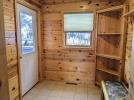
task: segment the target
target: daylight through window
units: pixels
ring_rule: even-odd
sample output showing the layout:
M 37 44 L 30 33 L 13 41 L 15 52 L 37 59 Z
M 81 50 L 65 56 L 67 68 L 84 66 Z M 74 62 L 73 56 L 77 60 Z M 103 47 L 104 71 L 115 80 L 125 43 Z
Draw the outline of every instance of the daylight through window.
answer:
M 65 42 L 66 46 L 81 47 L 87 47 L 91 46 L 92 35 L 93 27 L 93 14 L 91 13 L 76 13 L 72 14 L 72 13 L 70 14 L 66 13 L 68 14 L 64 14 L 64 23 L 65 39 L 66 39 Z
M 30 53 L 34 51 L 34 46 L 33 31 L 33 20 L 32 16 L 28 15 L 27 13 L 21 12 L 20 13 L 20 24 L 21 30 L 20 28 L 21 34 L 21 44 L 22 48 L 21 46 L 22 50 L 22 54 L 26 54 Z

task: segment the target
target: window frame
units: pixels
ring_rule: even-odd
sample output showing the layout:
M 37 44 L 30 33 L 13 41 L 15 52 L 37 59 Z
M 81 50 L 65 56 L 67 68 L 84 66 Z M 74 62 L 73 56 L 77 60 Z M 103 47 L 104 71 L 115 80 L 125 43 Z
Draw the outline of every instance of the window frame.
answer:
M 93 50 L 95 46 L 96 45 L 92 45 L 94 44 L 95 33 L 94 29 L 95 25 L 95 13 L 93 12 L 89 12 L 85 11 L 87 12 L 64 12 L 62 17 L 63 19 L 62 23 L 63 25 L 62 24 L 63 28 L 62 26 L 64 36 L 63 34 L 63 42 L 64 48 L 73 49 L 80 49 L 78 48 L 83 49 L 88 49 Z M 64 31 L 64 14 L 82 14 L 83 13 L 92 13 L 93 15 L 93 30 L 92 31 L 68 31 Z M 90 46 L 81 46 L 75 45 L 77 46 L 73 45 L 74 46 L 70 45 L 66 45 L 66 32 L 89 32 L 90 35 L 90 32 L 91 32 L 91 36 L 90 39 L 91 37 Z

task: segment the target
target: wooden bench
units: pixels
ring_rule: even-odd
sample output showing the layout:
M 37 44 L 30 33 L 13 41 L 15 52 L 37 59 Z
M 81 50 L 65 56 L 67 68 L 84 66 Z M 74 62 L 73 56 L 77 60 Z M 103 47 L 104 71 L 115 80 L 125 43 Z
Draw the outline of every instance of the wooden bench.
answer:
M 101 82 L 102 90 L 102 100 L 122 100 L 122 97 L 123 99 L 126 95 L 127 97 L 128 92 L 126 88 L 119 82 L 115 81 L 103 81 Z

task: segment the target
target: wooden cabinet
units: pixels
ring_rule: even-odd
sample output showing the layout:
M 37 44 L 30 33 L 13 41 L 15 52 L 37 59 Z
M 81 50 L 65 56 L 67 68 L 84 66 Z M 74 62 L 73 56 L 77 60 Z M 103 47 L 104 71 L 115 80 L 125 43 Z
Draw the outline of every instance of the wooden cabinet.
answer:
M 122 5 L 120 6 L 118 6 L 102 10 L 99 10 L 97 13 L 98 18 L 97 29 L 97 38 L 96 55 L 96 82 L 99 86 L 101 80 L 112 80 L 121 81 L 121 77 L 122 78 L 124 63 L 123 65 L 124 59 L 124 54 L 125 48 L 124 50 L 125 44 L 125 22 L 123 17 L 122 16 L 125 11 L 125 7 Z

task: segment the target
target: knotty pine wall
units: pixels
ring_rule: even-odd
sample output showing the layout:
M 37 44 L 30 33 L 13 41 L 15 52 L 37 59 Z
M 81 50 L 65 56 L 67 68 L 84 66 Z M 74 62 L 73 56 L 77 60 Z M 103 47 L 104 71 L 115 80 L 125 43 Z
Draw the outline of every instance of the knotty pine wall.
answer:
M 79 7 L 84 4 L 87 12 L 88 11 L 92 11 L 95 9 L 93 8 L 98 9 L 107 7 L 112 5 L 113 4 L 108 5 L 107 3 L 103 3 L 98 6 L 97 6 L 93 4 L 91 6 L 86 2 L 79 2 L 81 3 L 77 3 L 54 5 L 44 5 L 42 8 L 43 12 L 42 31 L 42 43 L 44 48 L 42 50 L 42 72 L 41 77 L 51 80 L 59 80 L 72 82 L 76 82 L 81 83 L 79 82 L 90 83 L 94 83 L 95 59 L 95 50 L 83 49 L 68 49 L 63 47 L 63 34 L 62 29 L 63 25 L 62 23 L 63 19 L 63 15 L 62 13 L 66 11 L 86 11 L 84 10 Z M 4 11 L 4 18 L 5 32 L 6 46 L 7 60 L 8 72 L 9 84 L 10 100 L 19 100 L 19 88 L 18 75 L 18 67 L 17 54 L 16 29 L 15 20 L 16 22 L 15 13 L 15 0 L 2 0 L 4 1 L 3 5 Z
M 43 5 L 42 10 L 43 14 L 42 29 L 43 29 L 42 36 L 43 47 L 42 54 L 42 77 L 48 80 L 56 80 L 69 82 L 80 83 L 88 83 L 93 84 L 95 80 L 95 41 L 95 37 L 93 37 L 93 48 L 91 49 L 87 48 L 87 49 L 78 48 L 76 49 L 70 48 L 66 48 L 64 45 L 64 41 L 63 22 L 63 16 L 64 12 L 86 12 L 84 11 L 93 12 L 93 14 L 95 10 L 105 8 L 112 5 L 112 4 L 103 3 L 95 4 L 88 4 L 88 2 L 82 1 L 84 2 L 70 3 L 64 3 L 47 5 Z M 95 31 L 94 29 L 93 36 L 95 36 Z
M 16 0 L 3 0 L 4 16 L 4 20 L 5 32 L 6 48 L 7 61 L 8 73 L 8 80 L 9 88 L 10 100 L 19 100 L 19 79 L 18 68 L 17 53 L 17 43 L 16 39 L 17 41 L 16 34 L 17 36 L 16 29 L 16 25 L 15 20 L 16 22 L 15 8 Z M 26 1 L 29 2 L 28 0 Z
M 7 60 L 8 74 L 9 88 L 10 100 L 18 100 L 19 98 L 19 93 L 18 72 L 17 58 L 17 54 L 16 39 L 16 33 L 15 18 L 15 0 L 3 0 L 4 4 L 3 3 L 4 9 L 4 18 L 5 32 L 6 48 Z

